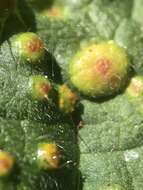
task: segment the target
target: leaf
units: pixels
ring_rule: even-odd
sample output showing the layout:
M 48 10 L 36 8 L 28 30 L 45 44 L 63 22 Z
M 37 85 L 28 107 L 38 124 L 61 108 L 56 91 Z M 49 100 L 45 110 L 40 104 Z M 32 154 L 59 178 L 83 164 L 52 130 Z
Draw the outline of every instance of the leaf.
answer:
M 14 164 L 13 169 L 6 178 L 0 177 L 0 190 L 47 190 L 47 188 L 50 190 L 64 190 L 70 184 L 69 190 L 76 189 L 79 173 L 78 168 L 79 156 L 79 152 L 76 133 L 77 133 L 71 114 L 65 114 L 59 110 L 57 103 L 58 94 L 56 89 L 59 84 L 63 84 L 59 67 L 57 65 L 52 55 L 46 49 L 41 61 L 35 64 L 31 64 L 28 60 L 19 59 L 19 51 L 21 51 L 22 46 L 15 52 L 12 45 L 13 34 L 19 34 L 19 32 L 35 31 L 35 19 L 32 10 L 28 6 L 25 1 L 17 1 L 17 8 L 14 13 L 10 15 L 2 27 L 2 31 L 0 51 L 0 132 L 0 150 L 5 151 L 14 157 Z M 48 95 L 43 101 L 33 99 L 30 93 L 31 91 L 29 84 L 30 77 L 39 75 L 44 78 L 48 76 L 53 92 L 52 90 L 51 99 Z M 60 163 L 59 163 L 56 168 L 49 168 L 45 170 L 38 165 L 38 148 L 41 143 L 49 143 L 56 144 L 58 157 L 51 153 L 50 158 L 53 163 L 57 158 Z M 0 158 L 1 167 L 7 167 L 5 160 Z M 45 159 L 46 164 L 50 163 Z
M 135 107 L 128 99 L 124 93 L 108 99 L 103 99 L 99 101 L 89 100 L 82 96 L 83 113 L 82 117 L 83 123 L 83 127 L 79 133 L 80 143 L 81 159 L 80 166 L 82 177 L 81 183 L 79 189 L 85 190 L 106 189 L 109 185 L 113 190 L 116 185 L 125 190 L 138 190 L 143 188 L 143 178 L 141 173 L 142 163 L 142 148 L 143 142 L 142 138 L 143 134 L 143 123 L 142 116 Z M 134 16 L 135 12 L 137 2 L 129 1 L 120 1 L 116 0 L 112 1 L 105 0 L 101 1 L 87 1 L 85 8 L 83 3 L 70 3 L 71 9 L 75 8 L 75 11 L 70 13 L 69 18 L 59 20 L 49 19 L 47 17 L 41 18 L 40 15 L 37 15 L 40 25 L 38 25 L 39 33 L 44 40 L 47 46 L 54 55 L 63 72 L 63 77 L 65 81 L 69 82 L 68 71 L 68 65 L 77 51 L 88 44 L 95 43 L 106 40 L 115 40 L 120 45 L 126 48 L 130 58 L 132 70 L 136 73 L 142 73 L 142 59 L 143 39 L 141 27 L 137 21 L 137 16 Z M 76 20 L 75 18 L 78 13 L 76 13 L 76 6 L 81 8 L 80 15 Z M 136 17 L 136 21 L 131 18 Z M 50 29 L 47 32 L 46 27 Z
M 7 120 L 0 118 L 0 143 L 1 151 L 4 150 L 9 152 L 14 157 L 15 163 L 13 170 L 9 177 L 6 181 L 2 179 L 0 181 L 0 186 L 2 190 L 21 189 L 29 189 L 27 190 L 36 189 L 47 190 L 47 186 L 50 189 L 54 189 L 58 188 L 60 189 L 64 189 L 66 185 L 70 183 L 71 190 L 75 189 L 76 185 L 76 175 L 77 169 L 71 165 L 76 163 L 78 155 L 78 148 L 76 143 L 76 139 L 74 129 L 69 125 L 63 124 L 55 125 L 51 125 L 35 123 L 25 120 L 26 121 Z M 37 166 L 37 156 L 38 144 L 42 142 L 51 143 L 55 143 L 59 146 L 61 153 L 61 158 L 62 162 L 60 164 L 61 169 L 53 171 L 44 171 L 40 170 Z M 72 161 L 69 164 L 68 161 Z
M 142 137 L 143 135 L 143 123 L 142 116 L 131 103 L 127 99 L 126 95 L 120 95 L 116 97 L 101 103 L 94 103 L 87 100 L 83 100 L 82 102 L 84 106 L 84 113 L 83 118 L 84 126 L 81 130 L 79 135 L 82 138 L 80 143 L 81 155 L 81 168 L 83 172 L 83 178 L 85 175 L 85 183 L 84 185 L 85 189 L 88 189 L 88 185 L 91 181 L 93 185 L 91 185 L 89 189 L 97 189 L 102 185 L 111 184 L 118 184 L 122 186 L 126 189 L 138 189 L 143 186 L 138 186 L 136 180 L 130 171 L 128 171 L 128 162 L 138 162 L 140 165 L 140 158 L 142 155 L 141 148 L 136 147 L 142 147 L 143 143 Z
M 119 26 L 116 31 L 115 37 L 115 41 L 117 41 L 119 45 L 120 45 L 126 48 L 131 58 L 132 64 L 133 69 L 137 72 L 136 73 L 142 74 L 143 73 L 142 68 L 143 59 L 142 54 L 142 49 L 143 39 L 142 30 L 140 26 L 135 21 L 131 20 L 125 20 L 127 19 L 123 20 Z
M 141 0 L 134 0 L 134 4 L 132 12 L 132 15 L 133 19 L 134 19 L 142 25 L 143 23 L 142 18 L 143 14 L 142 10 L 143 6 L 143 1 Z
M 126 0 L 122 1 L 116 0 L 81 0 L 77 1 L 73 0 L 58 0 L 53 2 L 52 6 L 46 9 L 34 10 L 35 14 L 35 20 L 32 12 L 27 15 L 26 10 L 22 8 L 23 4 L 19 2 L 21 17 L 27 22 L 26 27 L 22 26 L 21 20 L 15 20 L 16 15 L 9 17 L 4 26 L 4 33 L 3 40 L 9 40 L 1 45 L 0 64 L 1 80 L 0 85 L 2 89 L 0 106 L 1 116 L 5 118 L 22 119 L 31 119 L 37 122 L 38 126 L 42 123 L 49 122 L 68 121 L 71 125 L 72 120 L 54 111 L 50 115 L 51 121 L 42 112 L 48 109 L 41 105 L 40 113 L 36 102 L 36 106 L 30 103 L 28 107 L 27 104 L 29 98 L 24 96 L 24 101 L 26 105 L 17 98 L 23 94 L 18 87 L 19 82 L 21 84 L 32 74 L 38 73 L 48 75 L 54 82 L 61 78 L 60 83 L 66 82 L 73 88 L 69 81 L 68 66 L 74 55 L 84 47 L 92 43 L 96 43 L 109 40 L 114 40 L 120 45 L 126 48 L 131 62 L 131 66 L 134 74 L 138 74 L 142 73 L 142 55 L 143 43 L 141 14 L 138 7 L 142 6 L 140 0 Z M 34 179 L 30 172 L 22 173 L 20 181 L 17 188 L 19 190 L 23 189 L 30 190 L 38 188 L 63 189 L 70 185 L 71 190 L 114 190 L 118 187 L 118 190 L 143 190 L 143 184 L 142 164 L 143 157 L 142 151 L 143 139 L 143 121 L 142 114 L 138 111 L 137 107 L 131 103 L 125 93 L 122 93 L 108 99 L 103 99 L 99 101 L 88 99 L 80 94 L 81 98 L 81 107 L 78 111 L 72 115 L 80 122 L 80 115 L 81 114 L 84 126 L 79 133 L 81 157 L 80 167 L 81 177 L 77 169 L 77 165 L 69 170 L 63 169 L 62 171 L 50 173 L 50 179 L 48 173 L 41 176 L 37 175 Z M 38 69 L 22 66 L 17 66 L 11 50 L 9 36 L 20 31 L 35 30 L 35 23 L 36 21 L 36 30 L 43 40 L 45 44 L 45 48 L 52 55 L 49 59 L 49 53 L 44 61 L 44 67 Z M 26 144 L 25 151 L 28 152 L 26 159 L 29 161 L 29 156 L 33 149 L 34 145 L 32 139 L 37 142 L 39 134 L 44 138 L 43 133 L 50 137 L 52 133 L 54 140 L 60 138 L 60 143 L 67 143 L 66 152 L 71 160 L 73 159 L 77 164 L 78 160 L 77 140 L 75 135 L 76 129 L 72 134 L 64 127 L 64 136 L 60 135 L 56 129 L 53 133 L 53 127 L 48 134 L 46 129 L 40 128 L 32 124 L 27 130 L 24 143 Z M 61 5 L 64 14 L 60 17 L 49 17 L 47 13 L 52 7 Z M 3 189 L 7 188 L 12 189 L 8 182 L 7 187 L 0 183 Z M 2 87 L 4 83 L 9 86 L 10 91 Z M 33 171 L 27 164 L 26 171 Z M 28 114 L 32 112 L 36 111 L 34 115 Z M 17 113 L 17 107 L 21 110 Z M 46 63 L 51 66 L 47 68 Z M 55 65 L 60 66 L 56 69 Z M 14 23 L 13 27 L 10 23 Z M 30 139 L 27 139 L 30 135 Z
M 34 17 L 35 17 L 31 9 L 24 0 L 18 1 L 20 0 L 16 0 L 16 7 L 13 12 L 8 15 L 8 16 L 2 24 L 0 22 L 0 42 L 1 42 L 7 39 L 14 34 L 19 33 L 17 32 L 31 31 L 35 31 L 36 25 L 35 27 Z

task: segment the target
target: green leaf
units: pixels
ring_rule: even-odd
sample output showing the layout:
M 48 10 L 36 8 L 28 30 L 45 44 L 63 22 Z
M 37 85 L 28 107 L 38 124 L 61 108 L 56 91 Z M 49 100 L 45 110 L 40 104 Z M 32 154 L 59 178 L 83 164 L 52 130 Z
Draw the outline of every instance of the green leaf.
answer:
M 7 176 L 0 177 L 0 190 L 7 190 L 52 190 L 56 189 L 63 190 L 70 184 L 69 190 L 76 189 L 78 182 L 78 177 L 79 173 L 78 169 L 79 157 L 79 153 L 77 139 L 77 130 L 73 122 L 72 115 L 64 113 L 59 110 L 57 86 L 60 84 L 63 85 L 60 70 L 52 54 L 44 47 L 45 54 L 36 64 L 32 64 L 27 59 L 20 59 L 18 55 L 25 47 L 18 43 L 16 44 L 18 48 L 17 50 L 12 46 L 13 34 L 19 34 L 20 32 L 35 31 L 35 19 L 32 11 L 24 0 L 20 1 L 18 0 L 16 10 L 6 19 L 2 28 L 1 39 L 0 54 L 0 117 L 0 151 L 4 151 L 7 152 L 14 157 L 14 165 L 11 173 Z M 46 171 L 38 166 L 39 150 L 39 145 L 42 144 L 56 144 L 57 150 L 57 155 L 52 154 L 52 149 L 45 151 L 49 151 L 44 161 L 50 163 L 54 163 L 56 158 L 58 161 L 57 168 L 48 168 Z M 34 99 L 31 93 L 30 79 L 34 79 L 36 78 L 32 87 L 34 88 L 34 93 L 41 94 L 41 84 L 42 86 L 42 90 L 48 91 L 44 88 L 48 81 L 51 86 L 52 91 L 49 96 L 45 96 L 41 99 Z M 3 170 L 8 167 L 6 160 L 0 158 L 0 170 Z M 29 42 L 25 42 L 27 46 L 34 50 L 40 47 L 38 43 L 29 44 Z M 41 80 L 40 81 L 37 86 L 37 80 Z M 42 156 L 46 153 L 41 152 Z
M 142 22 L 142 2 L 138 0 L 126 0 L 122 1 L 116 0 L 81 0 L 77 1 L 73 0 L 57 0 L 51 2 L 50 6 L 45 6 L 45 1 L 42 1 L 42 6 L 38 3 L 33 10 L 24 1 L 18 1 L 16 12 L 12 13 L 1 25 L 1 41 L 6 41 L 1 45 L 0 60 L 0 115 L 3 119 L 0 122 L 0 148 L 3 147 L 17 158 L 17 170 L 10 179 L 0 179 L 0 189 L 5 190 L 31 190 L 35 189 L 44 190 L 63 189 L 80 190 L 143 190 L 143 176 L 142 172 L 143 164 L 143 118 L 138 105 L 132 103 L 124 92 L 117 94 L 113 97 L 97 100 L 81 96 L 81 107 L 73 113 L 73 117 L 62 113 L 57 109 L 56 99 L 56 95 L 52 97 L 52 102 L 36 102 L 31 99 L 27 93 L 29 77 L 36 75 L 48 76 L 56 91 L 57 83 L 69 85 L 74 89 L 70 81 L 69 74 L 69 64 L 78 51 L 90 44 L 97 43 L 104 41 L 114 40 L 121 46 L 126 48 L 131 64 L 131 70 L 134 75 L 143 73 L 143 69 L 142 65 L 143 61 L 142 51 L 143 47 Z M 43 39 L 46 54 L 45 58 L 38 66 L 31 66 L 26 63 L 19 64 L 11 45 L 11 36 L 20 32 L 34 31 Z M 39 172 L 34 161 L 31 156 L 35 158 L 36 145 L 47 140 L 56 142 L 63 151 L 64 159 L 68 162 L 58 171 Z M 73 123 L 74 120 L 80 121 L 80 126 L 83 122 L 83 127 L 79 133 L 81 158 L 80 167 L 78 172 L 78 162 L 79 158 L 78 151 L 77 132 Z
M 36 189 L 47 190 L 47 188 L 52 189 L 59 187 L 61 190 L 65 188 L 66 183 L 70 185 L 71 190 L 75 189 L 76 184 L 75 179 L 76 181 L 76 176 L 77 170 L 75 166 L 78 159 L 78 148 L 76 143 L 76 139 L 75 132 L 72 126 L 66 124 L 50 125 L 34 123 L 27 120 L 20 121 L 0 119 L 0 146 L 1 150 L 7 151 L 9 153 L 14 156 L 15 164 L 13 170 L 9 177 L 6 179 L 0 179 L 0 186 L 2 190 L 21 189 Z M 60 169 L 53 171 L 42 171 L 38 169 L 37 163 L 36 159 L 37 159 L 38 144 L 42 142 L 46 142 L 55 143 L 58 145 L 61 155 Z M 66 177 L 66 182 L 64 181 Z
M 117 185 L 120 189 L 133 190 L 142 189 L 142 176 L 136 168 L 136 176 L 135 177 L 128 165 L 128 156 L 131 163 L 138 162 L 137 166 L 143 168 L 139 157 L 142 157 L 141 148 L 136 148 L 142 146 L 143 126 L 142 116 L 130 102 L 126 96 L 127 95 L 122 94 L 106 100 L 104 99 L 99 102 L 92 100 L 83 100 L 83 122 L 84 126 L 79 133 L 81 154 L 81 160 L 80 167 L 83 180 L 80 188 L 86 190 L 92 190 L 105 188 L 109 186 L 114 190 Z M 132 65 L 133 71 L 137 73 L 142 73 L 142 55 L 143 43 L 142 30 L 139 24 L 135 21 L 131 19 L 133 6 L 133 1 L 100 1 L 88 1 L 88 6 L 85 7 L 79 3 L 70 4 L 71 8 L 78 6 L 82 7 L 79 18 L 75 19 L 75 18 L 78 13 L 76 13 L 76 7 L 74 13 L 71 12 L 69 18 L 57 20 L 51 19 L 37 15 L 38 23 L 39 23 L 38 28 L 39 33 L 46 43 L 46 46 L 54 55 L 63 72 L 63 77 L 65 81 L 69 82 L 68 73 L 68 65 L 77 51 L 88 44 L 95 43 L 107 40 L 114 40 L 118 42 L 118 44 L 126 48 Z
M 143 1 L 141 0 L 134 0 L 134 4 L 132 12 L 132 18 L 134 19 L 142 25 L 143 23 L 142 17 L 143 15 L 142 9 L 143 7 Z

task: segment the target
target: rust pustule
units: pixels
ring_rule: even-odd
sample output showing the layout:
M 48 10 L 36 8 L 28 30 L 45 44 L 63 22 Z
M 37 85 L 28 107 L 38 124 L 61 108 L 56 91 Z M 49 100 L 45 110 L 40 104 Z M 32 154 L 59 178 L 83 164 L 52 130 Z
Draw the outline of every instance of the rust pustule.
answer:
M 71 92 L 69 95 L 69 99 L 72 104 L 76 104 L 75 103 L 78 99 L 77 95 L 75 93 Z
M 27 46 L 27 47 L 31 53 L 39 52 L 43 47 L 43 44 L 41 40 L 39 39 L 33 39 L 29 41 L 26 46 Z
M 107 59 L 104 58 L 97 60 L 96 64 L 96 68 L 98 72 L 102 75 L 107 75 L 107 74 L 109 71 L 111 67 L 111 62 Z
M 42 84 L 41 84 L 39 88 L 39 92 L 42 94 L 48 94 L 51 89 L 51 86 L 45 83 L 44 83 Z

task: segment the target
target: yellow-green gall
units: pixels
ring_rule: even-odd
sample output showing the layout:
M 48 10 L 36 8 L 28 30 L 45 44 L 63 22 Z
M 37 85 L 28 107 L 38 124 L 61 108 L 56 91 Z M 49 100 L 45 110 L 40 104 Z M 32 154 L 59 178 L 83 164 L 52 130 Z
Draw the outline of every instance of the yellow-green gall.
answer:
M 142 98 L 143 100 L 143 76 L 136 76 L 132 78 L 129 84 L 129 85 L 126 90 L 126 94 L 127 94 L 129 98 L 134 99 L 138 99 Z
M 45 50 L 43 41 L 40 38 L 36 33 L 28 32 L 24 32 L 26 33 L 21 33 L 17 35 L 14 36 L 11 41 L 12 50 L 18 59 L 18 63 L 21 62 L 25 62 L 34 63 L 32 64 L 38 63 L 42 60 L 43 60 L 45 54 Z
M 52 88 L 50 83 L 48 79 L 49 78 L 47 78 L 44 76 L 38 75 L 34 75 L 36 76 L 31 76 L 29 82 L 29 87 L 30 95 L 31 95 L 33 99 L 37 100 L 41 100 L 48 99 L 49 97 L 49 93 L 50 93 Z
M 38 165 L 40 169 L 49 170 L 58 169 L 60 166 L 60 154 L 59 149 L 57 145 L 53 143 L 42 143 L 44 144 L 40 144 L 38 148 L 37 157 Z
M 71 62 L 69 66 L 69 72 L 70 80 L 75 87 L 82 93 L 85 95 L 92 97 L 99 97 L 111 95 L 121 90 L 126 83 L 128 78 L 129 64 L 130 66 L 128 56 L 125 50 L 119 46 L 113 41 L 107 41 L 109 42 L 104 42 L 97 44 L 93 44 L 77 53 Z
M 0 177 L 3 177 L 9 175 L 9 174 L 13 168 L 14 163 L 14 159 L 13 158 L 9 153 L 2 151 L 0 151 Z
M 61 85 L 63 86 L 59 86 L 59 107 L 62 111 L 66 113 L 70 113 L 74 111 L 78 98 L 75 92 L 74 92 L 66 85 Z
M 128 99 L 133 105 L 136 110 L 140 113 L 143 114 L 143 76 L 139 75 L 138 76 L 134 76 L 131 80 L 125 92 L 125 94 Z

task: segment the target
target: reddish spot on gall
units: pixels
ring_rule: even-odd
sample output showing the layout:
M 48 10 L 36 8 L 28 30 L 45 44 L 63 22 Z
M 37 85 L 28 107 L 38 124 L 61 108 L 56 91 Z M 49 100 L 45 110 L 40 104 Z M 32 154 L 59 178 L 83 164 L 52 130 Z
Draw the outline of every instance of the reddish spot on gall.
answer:
M 33 53 L 38 52 L 43 48 L 43 44 L 41 40 L 39 39 L 34 39 L 30 40 L 27 44 L 27 47 L 30 52 Z
M 0 168 L 9 168 L 9 164 L 6 160 L 2 159 L 4 160 L 0 160 Z
M 75 93 L 70 93 L 69 95 L 69 99 L 72 104 L 74 104 L 77 100 L 78 99 Z
M 97 61 L 96 64 L 96 68 L 98 72 L 102 75 L 106 75 L 110 69 L 111 67 L 111 62 L 107 59 L 101 59 Z
M 48 94 L 51 88 L 50 85 L 44 83 L 40 85 L 40 89 L 39 90 L 41 94 L 46 94 L 44 95 Z

